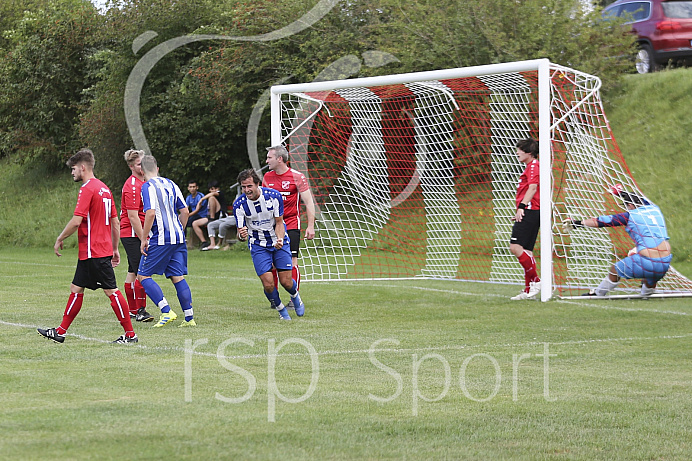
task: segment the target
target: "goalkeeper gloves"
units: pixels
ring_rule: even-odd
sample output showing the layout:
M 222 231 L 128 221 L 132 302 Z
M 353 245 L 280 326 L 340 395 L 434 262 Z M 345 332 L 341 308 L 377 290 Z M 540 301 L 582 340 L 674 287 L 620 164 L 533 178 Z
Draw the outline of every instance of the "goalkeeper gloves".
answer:
M 563 219 L 562 226 L 563 233 L 567 234 L 571 232 L 573 230 L 577 228 L 584 227 L 581 220 L 573 220 L 572 218 L 568 218 L 564 220 Z

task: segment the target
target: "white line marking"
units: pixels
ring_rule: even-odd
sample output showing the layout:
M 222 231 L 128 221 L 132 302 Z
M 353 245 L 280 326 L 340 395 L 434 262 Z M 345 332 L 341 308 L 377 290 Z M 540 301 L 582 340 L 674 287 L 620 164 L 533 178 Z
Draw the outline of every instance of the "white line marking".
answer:
M 450 345 L 434 347 L 408 348 L 381 348 L 372 350 L 372 352 L 411 353 L 434 351 L 473 349 L 479 349 L 492 350 L 498 348 L 512 348 L 540 346 L 546 343 L 553 345 L 575 345 L 601 343 L 633 341 L 654 341 L 664 339 L 683 339 L 692 337 L 692 333 L 681 335 L 670 335 L 647 337 L 601 338 L 558 342 L 542 341 L 533 341 L 522 343 L 467 345 Z M 266 358 L 268 354 L 251 354 L 228 356 L 212 353 L 193 350 L 191 354 L 201 356 L 230 359 L 241 359 Z M 372 349 L 330 350 L 318 352 L 317 356 L 368 354 Z M 134 347 L 146 350 L 161 351 L 186 352 L 185 347 L 151 346 L 134 344 L 125 347 Z M 65 335 L 84 340 L 107 344 L 112 342 L 96 338 L 93 338 L 77 334 L 68 333 Z M 35 330 L 38 326 L 9 322 L 0 320 L 0 324 L 25 328 L 31 328 Z M 282 353 L 275 356 L 288 357 L 296 357 L 311 356 L 307 353 Z

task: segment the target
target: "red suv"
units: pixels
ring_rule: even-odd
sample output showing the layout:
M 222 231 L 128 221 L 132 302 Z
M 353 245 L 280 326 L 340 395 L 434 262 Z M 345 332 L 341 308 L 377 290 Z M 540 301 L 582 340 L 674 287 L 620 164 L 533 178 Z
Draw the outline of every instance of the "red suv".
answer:
M 639 48 L 635 63 L 636 69 L 639 73 L 653 72 L 670 61 L 692 63 L 692 0 L 618 0 L 605 8 L 603 13 L 604 17 L 623 17 L 632 27 L 633 32 L 638 36 L 637 41 Z

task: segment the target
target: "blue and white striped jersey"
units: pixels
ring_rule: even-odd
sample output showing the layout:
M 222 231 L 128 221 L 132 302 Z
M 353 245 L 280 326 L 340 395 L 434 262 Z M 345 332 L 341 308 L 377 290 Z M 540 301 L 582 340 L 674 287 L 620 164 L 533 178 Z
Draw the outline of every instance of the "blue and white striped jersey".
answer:
M 664 241 L 669 239 L 664 218 L 658 206 L 652 204 L 644 206 L 641 206 L 627 212 L 617 214 L 608 216 L 599 216 L 597 220 L 599 227 L 607 227 L 626 226 L 625 230 L 635 242 L 637 246 L 637 251 L 647 248 L 655 248 Z
M 260 195 L 258 199 L 254 201 L 250 200 L 244 193 L 233 204 L 234 215 L 236 218 L 238 228 L 247 227 L 248 231 L 248 244 L 264 247 L 272 247 L 277 240 L 275 229 L 275 218 L 283 215 L 284 211 L 283 206 L 283 199 L 280 193 L 272 188 L 260 187 Z M 288 234 L 285 234 L 283 242 L 284 246 L 290 244 Z
M 151 209 L 155 210 L 156 216 L 149 235 L 150 240 L 149 244 L 161 245 L 185 243 L 185 232 L 178 216 L 178 210 L 187 207 L 183 196 L 179 188 L 174 182 L 169 179 L 161 177 L 154 177 L 144 183 L 142 187 L 142 195 L 143 209 L 144 213 Z

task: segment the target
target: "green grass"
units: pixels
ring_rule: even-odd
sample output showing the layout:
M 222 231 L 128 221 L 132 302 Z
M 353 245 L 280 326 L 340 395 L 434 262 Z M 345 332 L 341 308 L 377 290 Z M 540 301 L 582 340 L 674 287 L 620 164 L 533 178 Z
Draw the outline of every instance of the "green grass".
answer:
M 141 342 L 136 347 L 108 344 L 122 333 L 103 293 L 89 292 L 64 344 L 55 344 L 36 335 L 35 328 L 56 326 L 61 319 L 77 255 L 73 248 L 57 259 L 50 249 L 0 249 L 0 334 L 2 338 L 0 449 L 3 459 L 35 459 L 47 454 L 63 459 L 504 459 L 688 459 L 692 448 L 692 332 L 690 300 L 510 302 L 516 288 L 499 285 L 436 281 L 305 283 L 301 291 L 307 306 L 306 317 L 283 323 L 268 307 L 246 251 L 190 253 L 189 275 L 198 326 L 193 330 L 135 324 Z M 289 403 L 276 396 L 272 407 L 271 363 L 279 393 L 298 401 L 316 378 L 314 392 L 302 402 Z M 158 278 L 169 301 L 181 313 L 171 283 Z M 254 378 L 254 392 L 243 402 L 226 404 L 215 396 L 240 399 L 250 390 L 248 375 Z M 193 353 L 185 353 L 186 341 L 197 342 Z M 547 368 L 542 355 L 546 346 L 551 354 Z M 217 353 L 241 370 L 220 363 Z M 116 274 L 121 283 L 126 268 L 118 267 Z M 235 337 L 246 343 L 222 343 Z M 319 374 L 313 372 L 313 359 L 319 364 Z M 392 400 L 377 402 L 369 395 Z M 517 371 L 515 399 L 513 371 Z

